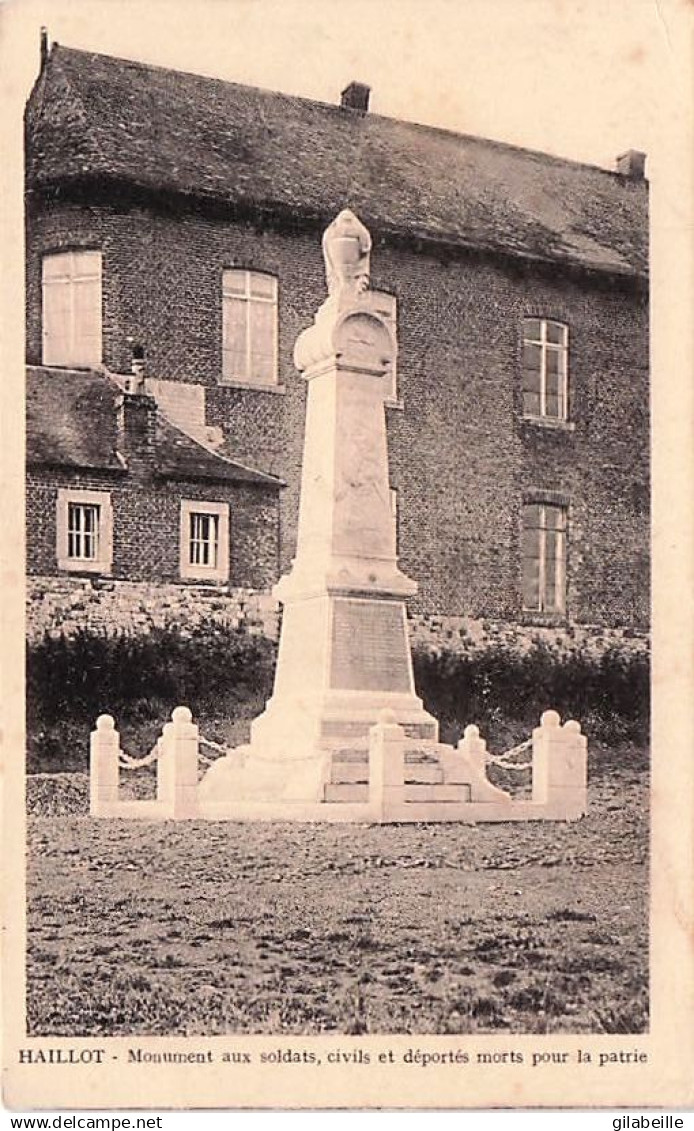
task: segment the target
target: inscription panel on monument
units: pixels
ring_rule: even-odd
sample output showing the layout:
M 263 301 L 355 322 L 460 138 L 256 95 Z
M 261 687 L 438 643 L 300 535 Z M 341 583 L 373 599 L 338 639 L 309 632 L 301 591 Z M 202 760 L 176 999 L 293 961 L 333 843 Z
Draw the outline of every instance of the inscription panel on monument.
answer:
M 401 603 L 338 598 L 334 598 L 333 610 L 330 686 L 336 689 L 411 693 L 408 649 Z

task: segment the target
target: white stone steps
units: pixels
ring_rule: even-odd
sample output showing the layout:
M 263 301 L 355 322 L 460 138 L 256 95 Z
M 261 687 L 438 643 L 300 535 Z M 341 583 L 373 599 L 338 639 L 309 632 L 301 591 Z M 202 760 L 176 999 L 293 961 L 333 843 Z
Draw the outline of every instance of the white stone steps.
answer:
M 469 802 L 471 798 L 470 786 L 466 784 L 448 784 L 429 785 L 423 784 L 405 784 L 405 801 L 410 802 L 431 802 L 456 803 Z
M 404 797 L 406 802 L 417 803 L 461 803 L 470 801 L 470 787 L 466 785 L 440 784 L 405 784 Z M 368 800 L 368 784 L 361 782 L 348 783 L 342 782 L 325 785 L 325 801 L 346 803 L 353 802 L 364 802 Z
M 368 761 L 333 761 L 331 768 L 331 784 L 362 783 L 366 784 L 368 780 Z M 424 762 L 412 764 L 408 762 L 406 772 L 406 781 L 415 784 L 439 784 L 443 782 L 443 772 L 440 766 L 435 762 Z

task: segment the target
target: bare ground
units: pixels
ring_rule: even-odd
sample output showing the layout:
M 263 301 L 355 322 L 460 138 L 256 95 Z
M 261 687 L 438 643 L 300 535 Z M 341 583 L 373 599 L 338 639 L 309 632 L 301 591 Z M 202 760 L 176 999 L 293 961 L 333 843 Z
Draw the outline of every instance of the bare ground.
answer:
M 616 756 L 605 749 L 592 757 L 589 817 L 572 824 L 357 826 L 96 821 L 84 816 L 30 816 L 28 975 L 28 1030 L 31 1035 L 176 1035 L 245 1032 L 294 1033 L 641 1032 L 648 1028 L 647 838 L 648 782 L 644 753 L 631 749 Z

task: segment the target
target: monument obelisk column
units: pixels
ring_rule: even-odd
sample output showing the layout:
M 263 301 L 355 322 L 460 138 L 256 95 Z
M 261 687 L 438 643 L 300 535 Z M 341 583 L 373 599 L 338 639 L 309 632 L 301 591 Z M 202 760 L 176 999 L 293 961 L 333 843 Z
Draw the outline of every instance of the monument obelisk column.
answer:
M 296 340 L 295 363 L 308 383 L 308 393 L 297 549 L 291 570 L 274 589 L 284 608 L 274 691 L 264 713 L 253 722 L 247 768 L 267 759 L 273 764 L 278 796 L 320 800 L 331 748 L 357 740 L 367 746 L 367 732 L 386 706 L 394 711 L 397 721 L 419 738 L 437 739 L 437 724 L 415 696 L 404 601 L 418 587 L 398 569 L 395 530 L 391 511 L 384 401 L 396 347 L 390 328 L 374 309 L 369 284 L 371 237 L 353 212 L 345 210 L 327 228 L 322 241 L 329 294 L 310 327 Z

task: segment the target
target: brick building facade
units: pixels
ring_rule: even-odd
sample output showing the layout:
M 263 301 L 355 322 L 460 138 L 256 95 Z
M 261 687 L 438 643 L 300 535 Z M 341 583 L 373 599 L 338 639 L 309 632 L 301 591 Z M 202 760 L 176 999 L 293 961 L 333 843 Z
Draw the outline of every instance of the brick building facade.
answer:
M 27 113 L 27 361 L 36 368 L 58 351 L 48 371 L 68 376 L 60 355 L 65 338 L 46 330 L 47 315 L 65 317 L 56 292 L 78 295 L 85 252 L 98 256 L 98 350 L 90 364 L 116 375 L 129 373 L 134 343 L 144 351 L 145 386 L 170 426 L 213 447 L 209 458 L 244 465 L 287 486 L 258 506 L 259 489 L 235 485 L 237 522 L 250 533 L 227 584 L 243 589 L 265 589 L 291 562 L 295 539 L 306 390 L 292 363 L 293 344 L 325 296 L 320 231 L 344 205 L 353 208 L 373 233 L 372 284 L 397 323 L 397 385 L 386 407 L 391 478 L 402 569 L 421 584 L 411 609 L 414 617 L 570 628 L 590 625 L 638 632 L 648 627 L 649 464 L 647 190 L 641 155 L 629 152 L 614 172 L 368 114 L 368 90 L 353 83 L 337 107 L 54 46 L 30 97 Z M 172 543 L 148 560 L 119 551 L 118 577 L 173 585 L 178 548 L 172 480 L 128 505 L 156 511 L 163 532 L 172 523 Z M 61 570 L 48 565 L 53 536 L 48 522 L 33 527 L 30 492 L 29 569 L 38 578 Z M 53 491 L 63 482 L 64 470 L 41 472 Z

